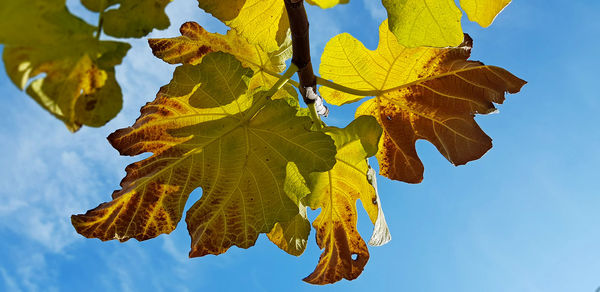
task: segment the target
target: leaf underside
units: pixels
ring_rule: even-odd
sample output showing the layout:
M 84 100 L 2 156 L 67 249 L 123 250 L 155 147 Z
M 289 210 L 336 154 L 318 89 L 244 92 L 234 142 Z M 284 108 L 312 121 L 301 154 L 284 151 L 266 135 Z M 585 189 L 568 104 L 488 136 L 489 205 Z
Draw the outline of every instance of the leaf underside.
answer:
M 342 106 L 372 96 L 358 107 L 355 120 L 345 128 L 327 127 L 321 130 L 310 120 L 308 110 L 299 108 L 296 90 L 287 85 L 278 90 L 271 90 L 293 55 L 287 15 L 282 0 L 198 0 L 198 6 L 230 27 L 226 34 L 210 33 L 193 21 L 180 26 L 181 37 L 149 39 L 153 54 L 169 64 L 178 64 L 170 83 L 162 87 L 154 100 L 142 107 L 140 116 L 131 127 L 118 130 L 107 138 L 122 155 L 136 156 L 148 152 L 152 155 L 128 166 L 120 188 L 113 193 L 112 200 L 82 214 L 72 216 L 72 225 L 85 237 L 107 240 L 146 240 L 173 231 L 181 219 L 190 193 L 202 187 L 202 196 L 186 213 L 185 219 L 191 239 L 190 257 L 224 253 L 231 247 L 250 248 L 262 232 L 284 252 L 297 256 L 305 251 L 311 227 L 306 208 L 321 211 L 312 224 L 317 244 L 322 250 L 316 269 L 303 280 L 312 284 L 326 284 L 358 278 L 369 259 L 367 245 L 357 230 L 357 199 L 376 227 L 370 244 L 382 244 L 390 240 L 368 157 L 377 156 L 381 174 L 392 179 L 418 184 L 423 178 L 423 165 L 416 152 L 415 144 L 418 139 L 429 140 L 452 164 L 459 165 L 479 158 L 492 147 L 491 140 L 476 124 L 474 115 L 495 112 L 495 104 L 503 104 L 505 93 L 517 93 L 525 82 L 502 68 L 468 60 L 473 43 L 468 35 L 463 35 L 460 24 L 461 13 L 452 0 L 382 0 L 391 20 L 381 24 L 379 47 L 372 52 L 349 34 L 338 35 L 328 43 L 322 56 L 320 71 L 322 77 L 352 89 L 353 94 L 322 87 L 320 92 L 329 103 Z M 71 92 L 50 87 L 54 77 L 72 80 L 74 90 L 89 96 L 121 96 L 114 77 L 114 66 L 119 64 L 129 47 L 116 42 L 98 42 L 93 36 L 94 28 L 56 8 L 64 6 L 64 0 L 34 1 L 46 14 L 57 16 L 53 21 L 44 20 L 38 33 L 54 41 L 52 34 L 66 21 L 77 22 L 82 41 L 70 51 L 57 52 L 48 48 L 44 42 L 34 42 L 0 31 L 0 42 L 13 41 L 14 47 L 7 44 L 4 52 L 15 62 L 6 62 L 10 77 L 23 88 L 31 77 L 44 72 L 48 76 L 33 81 L 27 90 L 42 105 L 60 118 L 64 107 L 46 93 Z M 91 11 L 105 10 L 105 33 L 117 37 L 139 37 L 170 25 L 163 11 L 170 0 L 80 0 Z M 471 20 L 487 27 L 510 0 L 461 0 L 460 4 Z M 349 0 L 307 0 L 308 4 L 329 8 Z M 23 4 L 11 0 L 5 10 L 23 9 Z M 79 111 L 81 105 L 78 100 L 70 105 Z M 0 19 L 0 29 L 10 22 Z M 78 123 L 65 119 L 76 129 Z M 421 45 L 443 47 L 447 48 L 415 47 Z
M 165 7 L 173 0 L 81 0 L 81 3 L 90 10 L 96 12 L 104 11 L 103 18 L 103 32 L 110 36 L 121 38 L 140 38 L 147 35 L 154 29 L 166 29 L 171 25 L 168 17 L 165 12 Z
M 287 37 L 289 28 L 289 21 L 284 6 L 284 1 L 280 0 L 231 0 L 227 1 L 217 0 L 198 0 L 199 7 L 212 15 L 234 30 L 251 44 L 260 46 L 263 50 L 270 51 L 277 50 Z
M 416 152 L 415 143 L 419 138 L 429 141 L 454 165 L 461 165 L 479 158 L 492 147 L 491 139 L 479 128 L 474 119 L 474 114 L 487 114 L 496 111 L 494 103 L 503 103 L 505 92 L 516 93 L 526 82 L 499 67 L 485 65 L 480 62 L 468 60 L 473 41 L 466 35 L 462 45 L 454 48 L 406 48 L 397 43 L 386 22 L 380 26 L 380 39 L 378 48 L 373 51 L 368 50 L 357 40 L 348 34 L 335 36 L 327 45 L 321 61 L 320 73 L 322 77 L 352 88 L 371 92 L 374 98 L 367 100 L 357 109 L 356 116 L 367 115 L 375 116 L 385 131 L 377 155 L 380 166 L 380 174 L 392 179 L 416 184 L 422 180 L 424 168 Z M 327 102 L 337 105 L 358 101 L 364 97 L 341 92 L 323 87 L 320 91 Z
M 330 170 L 334 163 L 335 147 L 331 138 L 324 133 L 310 131 L 310 118 L 295 116 L 296 110 L 283 100 L 271 101 L 266 99 L 262 91 L 247 90 L 246 80 L 251 79 L 252 71 L 243 67 L 233 56 L 223 53 L 213 53 L 206 56 L 200 65 L 184 65 L 177 69 L 189 71 L 186 75 L 199 84 L 188 91 L 165 90 L 178 84 L 182 75 L 175 74 L 172 82 L 158 93 L 156 100 L 143 107 L 141 116 L 132 127 L 119 130 L 109 136 L 110 143 L 124 155 L 138 155 L 145 152 L 152 152 L 153 156 L 126 167 L 127 175 L 121 183 L 122 189 L 113 193 L 113 200 L 83 214 L 73 216 L 72 221 L 77 231 L 85 236 L 106 240 L 117 239 L 124 241 L 130 238 L 145 240 L 173 230 L 179 221 L 190 192 L 199 187 L 203 189 L 202 197 L 187 211 L 186 220 L 192 240 L 191 257 L 222 253 L 232 246 L 247 248 L 253 245 L 259 234 L 271 231 L 276 222 L 287 222 L 299 213 L 299 208 L 285 192 L 286 171 L 289 162 L 293 162 L 304 177 L 310 172 Z M 209 98 L 214 104 L 202 103 Z M 222 80 L 214 80 L 216 72 Z
M 121 108 L 122 101 L 121 89 L 116 80 L 114 67 L 120 63 L 131 46 L 127 43 L 112 41 L 100 41 L 97 36 L 98 28 L 88 24 L 69 12 L 66 6 L 66 0 L 4 0 L 0 5 L 0 44 L 4 45 L 3 58 L 7 73 L 15 85 L 24 90 L 42 107 L 65 124 L 70 131 L 75 132 L 84 125 L 94 127 L 102 126 L 115 117 Z M 94 12 L 105 11 L 102 15 L 102 31 L 109 36 L 124 38 L 145 36 L 153 29 L 166 29 L 170 24 L 164 9 L 171 0 L 81 0 L 84 6 Z
M 315 173 L 310 175 L 309 184 L 311 191 L 310 195 L 305 198 L 306 204 L 313 209 L 321 208 L 321 212 L 313 223 L 316 233 L 317 244 L 324 250 L 314 271 L 304 281 L 314 284 L 327 284 L 336 282 L 344 278 L 350 280 L 357 278 L 361 273 L 369 258 L 369 253 L 366 244 L 358 232 L 356 227 L 357 219 L 356 200 L 360 199 L 372 222 L 376 221 L 378 214 L 377 200 L 374 188 L 367 180 L 368 163 L 367 158 L 372 156 L 376 153 L 382 130 L 374 117 L 363 116 L 356 119 L 344 129 L 328 128 L 324 131 L 334 139 L 337 149 L 335 166 L 327 172 Z
M 0 3 L 0 43 L 4 44 L 3 58 L 8 75 L 15 85 L 24 90 L 42 107 L 63 122 L 69 130 L 76 131 L 83 125 L 98 127 L 103 125 L 114 117 L 120 111 L 122 102 L 121 90 L 115 79 L 114 67 L 119 64 L 131 46 L 125 43 L 110 41 L 99 41 L 94 36 L 95 28 L 73 15 L 66 9 L 65 0 L 35 0 L 29 1 L 5 0 Z M 25 29 L 13 29 L 18 26 Z
M 463 41 L 463 32 L 461 26 L 462 13 L 456 5 L 454 0 L 381 0 L 387 11 L 389 19 L 389 28 L 395 35 L 399 43 L 407 47 L 413 47 L 426 46 L 437 47 L 458 46 Z M 467 14 L 470 20 L 478 23 L 484 27 L 489 26 L 500 12 L 509 4 L 512 0 L 460 0 L 460 6 Z
M 266 51 L 258 45 L 250 43 L 234 30 L 230 30 L 225 36 L 217 33 L 210 33 L 198 24 L 194 22 L 186 22 L 181 26 L 180 31 L 182 36 L 173 38 L 155 39 L 149 39 L 149 44 L 155 56 L 170 64 L 199 64 L 205 55 L 211 52 L 224 52 L 233 55 L 241 62 L 243 66 L 251 69 L 255 72 L 249 85 L 250 89 L 261 87 L 271 87 L 278 79 L 268 74 L 263 70 L 268 70 L 274 73 L 281 73 L 286 69 L 285 61 L 291 58 L 292 51 L 291 47 L 291 43 L 289 38 L 279 47 L 271 51 Z

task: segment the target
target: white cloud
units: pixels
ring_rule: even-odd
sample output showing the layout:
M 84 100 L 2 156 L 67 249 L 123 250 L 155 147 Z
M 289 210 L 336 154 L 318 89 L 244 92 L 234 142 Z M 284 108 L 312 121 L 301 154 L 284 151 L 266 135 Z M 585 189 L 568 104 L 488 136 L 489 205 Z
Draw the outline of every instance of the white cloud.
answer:
M 28 243 L 24 243 L 18 247 L 7 247 L 11 251 L 2 259 L 8 261 L 0 267 L 0 276 L 1 276 L 0 289 L 3 288 L 1 283 L 4 282 L 5 291 L 58 291 L 55 280 L 56 272 L 48 266 L 44 253 L 31 248 Z M 15 266 L 4 266 L 9 263 Z
M 152 99 L 161 86 L 169 82 L 175 66 L 167 64 L 153 56 L 145 38 L 137 40 L 128 40 L 133 46 L 123 63 L 116 68 L 117 78 L 122 88 L 124 99 L 123 109 L 115 119 L 100 129 L 85 127 L 75 134 L 69 133 L 62 123 L 43 110 L 31 99 L 11 85 L 5 77 L 0 80 L 3 96 L 2 102 L 4 110 L 0 118 L 0 153 L 0 202 L 0 234 L 11 237 L 6 246 L 19 252 L 7 252 L 11 260 L 0 261 L 0 278 L 8 291 L 52 291 L 61 272 L 60 268 L 50 267 L 57 255 L 63 259 L 67 258 L 76 251 L 76 242 L 90 243 L 76 233 L 70 222 L 70 215 L 84 212 L 110 199 L 112 191 L 118 188 L 126 165 L 140 158 L 121 157 L 106 140 L 106 136 L 116 129 L 131 125 L 139 115 L 139 108 Z M 105 285 L 113 290 L 126 291 L 135 290 L 151 274 L 161 278 L 164 273 L 162 265 L 154 267 L 147 249 L 127 244 L 121 245 L 118 252 L 101 257 L 107 276 L 118 281 L 106 279 Z M 224 26 L 201 12 L 194 1 L 174 1 L 167 8 L 173 26 L 165 31 L 153 32 L 149 37 L 171 37 L 179 35 L 179 25 L 188 20 L 198 21 L 210 31 L 225 32 Z M 174 258 L 167 262 L 170 270 L 181 280 L 197 279 L 199 262 L 189 260 L 187 256 L 189 236 L 164 237 L 163 250 Z M 93 24 L 93 15 L 83 11 L 78 0 L 69 0 L 74 12 Z M 175 288 L 165 283 L 153 285 L 168 290 Z M 92 253 L 103 253 L 98 249 Z M 227 265 L 227 261 L 218 265 Z
M 105 139 L 107 135 L 118 128 L 131 125 L 139 114 L 139 109 L 144 103 L 153 99 L 159 88 L 170 80 L 174 66 L 166 64 L 153 56 L 145 39 L 132 40 L 132 48 L 122 65 L 117 67 L 117 75 L 124 93 L 124 104 L 122 112 L 104 128 L 96 129 L 83 127 L 77 134 L 70 134 L 61 122 L 52 117 L 33 101 L 7 83 L 3 85 L 3 102 L 5 110 L 0 120 L 3 126 L 0 130 L 0 141 L 11 141 L 0 144 L 0 150 L 3 154 L 0 159 L 0 200 L 0 232 L 14 234 L 14 242 L 25 242 L 24 250 L 37 251 L 32 255 L 22 255 L 29 260 L 0 264 L 6 287 L 19 286 L 26 290 L 39 290 L 40 268 L 45 266 L 45 257 L 50 254 L 65 254 L 69 246 L 81 238 L 71 226 L 70 215 L 84 212 L 110 199 L 111 192 L 119 187 L 119 182 L 124 174 L 124 167 L 136 158 L 120 157 Z M 183 23 L 182 18 L 200 11 L 189 7 L 193 1 L 182 1 L 171 4 L 169 9 L 181 14 L 171 19 L 175 23 Z M 122 291 L 129 286 L 125 276 L 121 274 Z M 12 275 L 6 272 L 9 264 L 14 266 Z M 175 37 L 178 26 L 170 34 Z
M 0 210 L 0 227 L 28 237 L 50 251 L 59 252 L 76 238 L 69 218 L 70 214 L 83 211 L 93 206 L 95 200 L 101 197 L 108 198 L 107 189 L 103 187 L 107 179 L 113 182 L 118 182 L 117 176 L 106 176 L 107 170 L 123 167 L 116 159 L 106 159 L 106 157 L 115 157 L 116 152 L 111 150 L 104 137 L 106 130 L 96 133 L 83 129 L 80 134 L 71 135 L 60 123 L 29 101 L 15 102 L 16 108 L 9 110 L 6 119 L 11 119 L 15 126 L 10 133 L 0 133 L 0 140 L 13 142 L 0 145 L 0 149 L 4 154 L 1 158 L 5 166 L 0 171 L 0 200 L 6 202 Z M 22 96 L 12 96 L 10 100 L 22 99 Z M 27 111 L 27 116 L 21 115 Z

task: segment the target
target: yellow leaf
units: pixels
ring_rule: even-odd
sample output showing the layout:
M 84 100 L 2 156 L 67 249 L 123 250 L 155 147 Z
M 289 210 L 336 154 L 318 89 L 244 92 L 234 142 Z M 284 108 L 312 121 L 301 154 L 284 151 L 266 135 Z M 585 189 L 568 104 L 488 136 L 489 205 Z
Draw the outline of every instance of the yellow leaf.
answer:
M 124 241 L 133 238 L 144 240 L 172 231 L 180 220 L 189 194 L 198 187 L 202 187 L 202 197 L 187 211 L 186 220 L 192 240 L 191 257 L 222 253 L 232 246 L 247 248 L 254 244 L 259 234 L 270 232 L 276 222 L 287 222 L 299 213 L 298 207 L 286 192 L 285 181 L 288 164 L 293 161 L 301 175 L 306 176 L 311 172 L 329 170 L 334 164 L 335 147 L 331 138 L 323 133 L 310 131 L 310 118 L 295 116 L 296 111 L 283 100 L 269 101 L 262 91 L 247 91 L 247 81 L 253 72 L 243 67 L 233 56 L 219 52 L 206 55 L 200 65 L 184 65 L 178 68 L 171 83 L 161 89 L 155 100 L 142 108 L 141 115 L 133 126 L 119 130 L 109 136 L 109 142 L 124 155 L 138 155 L 145 152 L 152 152 L 153 156 L 127 166 L 127 174 L 121 183 L 122 189 L 113 193 L 113 200 L 83 214 L 72 216 L 72 222 L 79 234 L 104 240 L 118 239 Z
M 305 1 L 312 5 L 316 5 L 324 9 L 333 7 L 339 4 L 346 4 L 350 1 L 348 0 L 307 0 Z
M 467 14 L 470 20 L 479 23 L 483 27 L 487 27 L 492 24 L 493 21 L 496 17 L 512 0 L 461 0 L 460 4 L 462 8 Z
M 382 0 L 383 4 L 388 11 L 389 23 L 389 27 L 396 37 L 398 42 L 408 47 L 428 46 L 441 47 L 458 45 L 462 42 L 463 36 L 460 20 L 461 20 L 461 12 L 455 5 L 453 0 Z
M 454 0 L 381 0 L 387 10 L 389 19 L 389 28 L 395 35 L 399 43 L 407 47 L 431 46 L 436 47 L 458 46 L 463 40 L 461 24 L 461 12 L 456 5 Z M 472 21 L 476 21 L 481 25 L 485 27 L 489 26 L 498 13 L 508 4 L 511 0 L 460 0 L 461 6 L 467 13 Z
M 285 61 L 291 57 L 292 52 L 289 38 L 280 47 L 273 51 L 265 51 L 258 45 L 250 43 L 233 30 L 231 30 L 225 35 L 208 32 L 198 24 L 194 22 L 187 22 L 180 27 L 181 37 L 158 39 L 149 39 L 149 43 L 155 56 L 171 64 L 199 64 L 207 53 L 218 51 L 228 53 L 235 56 L 241 62 L 244 67 L 251 68 L 255 73 L 249 87 L 252 89 L 263 86 L 268 87 L 272 86 L 278 79 L 264 72 L 279 73 L 284 71 L 286 67 Z
M 288 32 L 289 24 L 283 0 L 198 0 L 200 8 L 211 14 L 233 29 L 252 44 L 258 45 L 259 47 L 268 52 L 279 49 L 280 44 L 284 42 Z
M 377 147 L 382 131 L 376 120 L 372 117 L 359 117 L 344 129 L 332 128 L 327 128 L 325 132 L 334 139 L 337 150 L 335 167 L 326 172 L 310 174 L 309 185 L 312 193 L 305 199 L 308 206 L 314 209 L 321 208 L 321 212 L 313 223 L 316 232 L 317 244 L 324 250 L 313 273 L 303 280 L 313 284 L 325 284 L 337 282 L 343 278 L 350 280 L 357 278 L 361 273 L 369 258 L 369 254 L 366 244 L 358 232 L 356 226 L 357 221 L 356 200 L 360 199 L 372 222 L 375 223 L 378 215 L 377 196 L 375 190 L 367 178 L 368 167 L 367 158 L 373 156 L 377 151 Z
M 385 131 L 377 154 L 381 174 L 392 179 L 415 183 L 422 181 L 423 166 L 416 153 L 415 142 L 419 139 L 429 140 L 453 164 L 460 165 L 479 158 L 491 148 L 491 139 L 479 128 L 474 119 L 474 114 L 485 114 L 495 111 L 494 103 L 502 103 L 506 92 L 517 93 L 525 82 L 501 68 L 468 60 L 473 41 L 467 36 L 465 41 L 460 47 L 439 49 L 433 48 L 406 48 L 397 44 L 385 21 L 380 28 L 380 40 L 378 48 L 374 51 L 368 50 L 357 40 L 347 34 L 338 35 L 329 42 L 322 57 L 320 72 L 323 78 L 332 80 L 339 84 L 364 91 L 362 95 L 354 95 L 333 90 L 329 88 L 321 88 L 322 95 L 330 103 L 338 105 L 356 101 L 366 96 L 376 96 L 360 105 L 355 116 L 371 115 L 377 118 Z
M 95 29 L 67 11 L 63 0 L 41 1 L 43 0 L 27 1 L 7 0 L 0 3 L 0 42 L 4 44 L 3 58 L 8 76 L 21 89 L 25 89 L 28 94 L 45 109 L 64 122 L 69 130 L 76 131 L 83 125 L 98 127 L 103 125 L 111 119 L 120 111 L 122 101 L 120 88 L 115 79 L 114 67 L 120 63 L 130 47 L 127 43 L 107 41 L 98 41 L 93 34 Z M 30 81 L 41 74 L 46 76 Z M 22 26 L 25 29 L 14 29 Z

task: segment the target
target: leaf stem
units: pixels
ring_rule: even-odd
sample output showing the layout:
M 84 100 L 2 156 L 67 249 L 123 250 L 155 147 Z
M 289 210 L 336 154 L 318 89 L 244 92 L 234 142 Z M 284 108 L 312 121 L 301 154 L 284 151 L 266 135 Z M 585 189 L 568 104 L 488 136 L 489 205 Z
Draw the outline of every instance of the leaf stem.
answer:
M 253 103 L 252 108 L 246 113 L 244 115 L 246 121 L 253 117 L 272 97 L 277 91 L 283 87 L 298 70 L 297 66 L 291 63 L 291 66 L 285 71 L 283 75 L 276 74 L 279 78 L 275 84 L 265 93 L 265 98 L 261 98 L 257 100 Z
M 273 85 L 267 93 L 267 97 L 270 98 L 284 85 L 288 82 L 297 88 L 301 85 L 296 81 L 289 79 L 298 71 L 298 67 L 293 63 L 291 63 L 291 66 L 285 71 L 283 75 L 281 75 L 267 69 L 262 69 L 264 72 L 275 77 L 279 77 L 278 81 Z M 316 123 L 319 130 L 323 130 L 323 123 L 316 111 L 315 104 L 310 102 L 307 106 L 308 106 L 310 113 L 312 121 Z
M 320 77 L 316 77 L 317 79 L 317 83 L 320 85 L 327 87 L 346 93 L 359 96 L 375 96 L 383 92 L 380 90 L 360 90 L 344 86 L 328 80 L 324 79 Z
M 321 131 L 323 128 L 322 121 L 316 111 L 315 104 L 314 102 L 307 105 L 309 109 L 311 117 L 311 118 L 315 124 L 316 122 L 318 130 Z
M 275 75 L 279 77 L 278 81 L 270 88 L 266 95 L 269 100 L 279 89 L 280 89 L 288 82 L 292 83 L 291 82 L 290 78 L 297 72 L 298 72 L 299 69 L 293 62 L 290 67 L 285 71 L 283 75 L 275 74 Z M 296 83 L 295 80 L 294 83 Z
M 359 96 L 374 96 L 386 91 L 376 90 L 370 90 L 368 91 L 351 88 L 338 84 L 320 77 L 316 76 L 317 84 L 334 89 L 343 92 Z M 277 77 L 281 77 L 282 75 L 270 70 L 265 68 L 261 68 L 262 71 L 272 76 Z M 300 89 L 300 84 L 293 80 L 289 80 L 290 84 Z
M 100 9 L 97 28 L 96 36 L 95 36 L 98 41 L 100 38 L 103 26 L 103 18 L 106 7 L 105 8 L 106 2 L 106 0 L 101 0 L 100 3 Z
M 317 81 L 319 85 L 331 88 L 336 90 L 342 92 L 358 96 L 376 96 L 391 92 L 405 88 L 444 76 L 456 74 L 456 73 L 461 71 L 453 71 L 455 72 L 451 72 L 416 80 L 408 83 L 391 88 L 380 90 L 361 90 L 348 87 L 336 83 L 322 78 L 320 77 L 316 77 Z M 280 77 L 281 75 L 274 72 L 266 69 L 261 69 L 266 73 L 275 77 Z M 292 80 L 290 80 L 290 84 L 294 86 L 299 88 L 299 83 Z M 466 71 L 468 70 L 461 70 Z

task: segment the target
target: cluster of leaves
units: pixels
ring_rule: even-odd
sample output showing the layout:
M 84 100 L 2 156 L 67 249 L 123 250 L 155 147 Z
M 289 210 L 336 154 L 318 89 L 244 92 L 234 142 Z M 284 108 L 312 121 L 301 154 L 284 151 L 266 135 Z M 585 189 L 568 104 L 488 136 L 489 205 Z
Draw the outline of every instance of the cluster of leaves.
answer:
M 142 107 L 140 116 L 132 126 L 115 132 L 107 138 L 122 155 L 134 156 L 148 152 L 154 155 L 128 166 L 120 190 L 113 192 L 112 200 L 71 219 L 75 229 L 84 236 L 104 240 L 149 239 L 174 230 L 182 217 L 190 193 L 201 186 L 203 195 L 185 214 L 191 241 L 190 257 L 225 253 L 231 246 L 250 248 L 262 232 L 281 249 L 297 257 L 304 252 L 311 228 L 306 209 L 322 209 L 312 224 L 322 253 L 315 271 L 303 280 L 317 285 L 358 277 L 369 259 L 368 247 L 356 229 L 358 199 L 376 227 L 369 244 L 382 245 L 390 239 L 368 159 L 376 155 L 381 175 L 396 180 L 418 184 L 423 179 L 423 167 L 414 145 L 419 138 L 431 142 L 452 164 L 459 165 L 480 158 L 491 146 L 491 139 L 477 126 L 473 115 L 492 113 L 507 93 L 516 93 L 526 83 L 502 68 L 468 60 L 473 41 L 460 30 L 461 13 L 452 0 L 382 0 L 390 17 L 379 28 L 380 40 L 376 50 L 369 50 L 349 34 L 340 34 L 329 41 L 321 58 L 319 83 L 325 101 L 339 106 L 368 98 L 356 111 L 356 119 L 345 128 L 326 127 L 315 114 L 300 106 L 295 82 L 289 79 L 299 69 L 293 65 L 286 70 L 286 61 L 293 55 L 284 0 L 198 0 L 200 7 L 232 28 L 224 35 L 208 32 L 195 22 L 182 24 L 179 37 L 148 40 L 155 56 L 176 66 L 171 82 L 160 89 L 155 100 Z M 4 59 L 10 79 L 74 131 L 82 125 L 101 126 L 120 110 L 121 94 L 114 77 L 114 66 L 120 63 L 129 48 L 128 44 L 98 40 L 100 30 L 113 37 L 143 37 L 153 28 L 165 28 L 169 24 L 163 10 L 169 0 L 81 0 L 89 10 L 100 12 L 100 27 L 90 26 L 69 13 L 64 6 L 66 0 L 4 0 L 0 6 L 0 42 L 5 44 Z M 461 0 L 461 6 L 471 19 L 486 27 L 510 0 Z M 15 33 L 4 28 L 21 24 L 24 13 L 36 29 Z M 326 9 L 349 0 L 306 0 Z M 27 81 L 42 72 L 47 75 L 32 81 Z
M 65 4 L 66 0 L 2 0 L 0 4 L 0 44 L 4 45 L 3 58 L 8 75 L 15 85 L 24 90 L 42 107 L 64 123 L 69 130 L 75 132 L 83 125 L 94 127 L 101 127 L 116 116 L 122 107 L 122 98 L 121 89 L 116 80 L 114 67 L 121 63 L 131 46 L 124 42 L 99 40 L 102 27 L 105 34 L 117 38 L 143 37 L 155 28 L 164 29 L 171 25 L 163 9 L 171 0 L 80 0 L 84 6 L 94 12 L 100 12 L 102 21 L 96 26 L 92 26 L 69 12 Z

